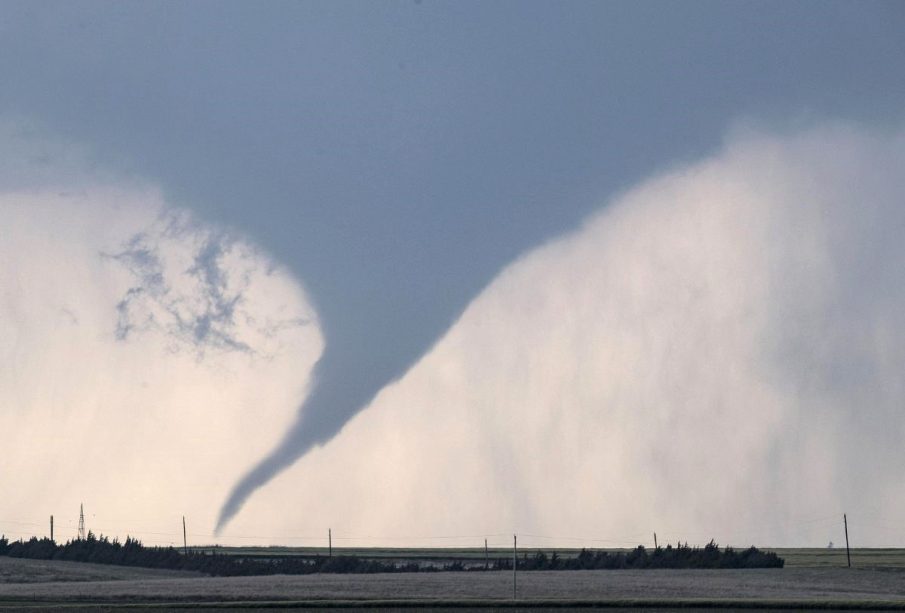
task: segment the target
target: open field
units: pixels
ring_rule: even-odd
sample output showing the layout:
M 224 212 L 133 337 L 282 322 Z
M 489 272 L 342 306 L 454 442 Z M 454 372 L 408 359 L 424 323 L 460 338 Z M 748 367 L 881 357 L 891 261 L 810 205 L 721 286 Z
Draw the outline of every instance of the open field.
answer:
M 712 607 L 777 608 L 827 607 L 839 609 L 862 608 L 905 608 L 905 549 L 853 550 L 853 569 L 844 568 L 846 551 L 819 549 L 776 549 L 788 562 L 786 569 L 707 570 L 532 571 L 518 574 L 518 601 L 513 601 L 511 572 L 443 572 L 404 574 L 207 577 L 191 573 L 68 562 L 27 560 L 0 557 L 0 608 L 37 607 L 33 610 L 68 608 L 106 610 L 110 607 L 176 607 L 223 606 L 233 609 L 267 606 L 295 608 L 308 606 L 381 607 L 390 610 L 415 606 L 489 607 L 517 605 L 524 608 L 607 606 L 636 607 Z M 483 550 L 422 550 L 376 549 L 354 551 L 357 555 L 387 559 L 426 559 L 442 561 L 483 558 Z M 263 548 L 234 550 L 236 555 L 316 555 L 324 551 Z M 561 556 L 574 555 L 578 550 L 558 550 Z M 491 551 L 491 559 L 512 552 Z M 333 553 L 352 553 L 349 549 Z
M 4 583 L 0 584 L 0 607 L 45 606 L 60 603 L 106 606 L 121 604 L 199 605 L 221 603 L 237 606 L 282 605 L 381 605 L 390 606 L 443 604 L 484 606 L 512 603 L 512 575 L 507 572 L 448 572 L 405 574 L 274 576 L 217 578 L 109 567 L 108 575 L 98 579 L 90 574 L 99 572 L 93 564 L 78 580 L 71 566 L 83 566 L 75 563 L 2 559 Z M 790 606 L 817 605 L 843 607 L 885 606 L 905 608 L 905 572 L 894 570 L 794 568 L 786 569 L 726 570 L 555 571 L 520 572 L 517 591 L 521 605 L 549 606 L 555 604 L 589 605 L 704 606 Z M 43 574 L 27 583 L 16 579 L 37 569 Z
M 827 549 L 823 548 L 804 549 L 774 548 L 767 548 L 771 551 L 775 551 L 780 557 L 785 559 L 787 568 L 815 568 L 846 567 L 846 553 L 844 548 Z M 852 567 L 860 568 L 895 569 L 905 569 L 905 549 L 885 548 L 862 549 L 851 550 Z
M 59 582 L 98 582 L 124 580 L 136 580 L 172 578 L 201 577 L 198 573 L 85 563 L 78 562 L 19 559 L 0 556 L 0 587 L 11 584 L 31 584 Z

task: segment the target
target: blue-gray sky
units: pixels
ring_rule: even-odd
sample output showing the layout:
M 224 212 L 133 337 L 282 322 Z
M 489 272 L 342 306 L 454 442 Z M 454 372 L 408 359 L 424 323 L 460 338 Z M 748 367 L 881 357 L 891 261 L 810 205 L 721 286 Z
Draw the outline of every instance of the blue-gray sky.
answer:
M 170 200 L 253 237 L 293 271 L 309 290 L 327 342 L 303 416 L 276 452 L 241 483 L 224 516 L 228 518 L 250 492 L 317 443 L 327 440 L 383 387 L 423 355 L 494 275 L 521 253 L 572 228 L 616 191 L 655 171 L 713 150 L 734 120 L 747 119 L 785 128 L 826 117 L 854 119 L 882 126 L 900 121 L 905 104 L 905 7 L 898 2 L 422 2 L 23 2 L 0 2 L 0 114 L 36 120 L 58 136 L 88 145 L 101 165 L 157 181 Z

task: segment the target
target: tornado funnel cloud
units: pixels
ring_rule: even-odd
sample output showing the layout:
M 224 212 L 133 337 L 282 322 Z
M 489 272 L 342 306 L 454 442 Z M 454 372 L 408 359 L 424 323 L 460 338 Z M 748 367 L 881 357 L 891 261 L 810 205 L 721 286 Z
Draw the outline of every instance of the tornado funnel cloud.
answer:
M 313 448 L 330 440 L 356 412 L 368 404 L 382 387 L 396 378 L 399 374 L 390 374 L 377 368 L 370 368 L 357 361 L 353 352 L 346 353 L 330 347 L 329 340 L 325 352 L 314 367 L 309 395 L 304 401 L 293 424 L 277 446 L 238 481 L 222 506 L 215 531 L 218 535 L 239 511 L 253 493 Z
M 230 493 L 220 512 L 215 531 L 217 535 L 241 509 L 247 499 L 257 490 L 311 449 L 325 440 L 326 436 L 318 436 L 313 428 L 307 427 L 309 422 L 305 418 L 306 411 L 310 410 L 312 405 L 316 405 L 315 395 L 303 404 L 301 412 L 294 424 L 279 445 L 239 480 Z

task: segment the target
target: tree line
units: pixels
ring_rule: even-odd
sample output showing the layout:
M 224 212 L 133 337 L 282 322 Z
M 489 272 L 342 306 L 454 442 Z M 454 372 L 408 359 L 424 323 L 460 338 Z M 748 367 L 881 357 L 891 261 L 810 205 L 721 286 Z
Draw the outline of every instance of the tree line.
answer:
M 128 537 L 122 542 L 89 532 L 86 539 L 75 539 L 60 545 L 47 538 L 11 541 L 0 535 L 0 555 L 43 560 L 62 560 L 153 568 L 195 571 L 216 576 L 236 576 L 284 574 L 341 573 L 387 573 L 410 572 L 510 570 L 514 560 L 509 556 L 486 561 L 474 559 L 452 561 L 446 564 L 384 561 L 344 555 L 332 556 L 287 556 L 270 558 L 195 551 L 183 553 L 173 547 L 146 547 L 139 540 Z M 712 541 L 703 548 L 689 547 L 687 543 L 648 550 L 642 546 L 630 551 L 611 552 L 583 549 L 576 557 L 562 557 L 555 552 L 549 555 L 542 551 L 532 554 L 524 553 L 516 561 L 518 570 L 565 570 L 675 568 L 781 568 L 785 562 L 774 552 L 765 552 L 753 547 L 744 550 L 722 549 Z
M 713 540 L 702 548 L 690 547 L 687 543 L 649 549 L 641 546 L 629 551 L 610 552 L 601 550 L 592 551 L 584 548 L 576 557 L 561 557 L 555 552 L 550 555 L 540 551 L 530 557 L 525 557 L 519 561 L 518 568 L 528 570 L 659 569 L 728 569 L 751 568 L 782 568 L 785 561 L 775 553 L 760 550 L 755 547 L 739 550 L 728 547 L 721 549 Z M 511 570 L 511 561 L 508 566 Z

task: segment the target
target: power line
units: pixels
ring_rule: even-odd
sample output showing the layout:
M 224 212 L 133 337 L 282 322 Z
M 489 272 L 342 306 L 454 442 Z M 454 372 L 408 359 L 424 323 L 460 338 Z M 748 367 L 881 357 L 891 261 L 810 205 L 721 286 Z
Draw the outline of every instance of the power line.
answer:
M 719 536 L 721 541 L 736 543 L 744 541 L 766 541 L 762 537 L 775 531 L 778 526 L 796 530 L 800 537 L 806 537 L 808 541 L 830 527 L 841 523 L 837 515 L 819 515 L 815 516 L 781 517 L 775 522 L 751 527 L 747 530 L 728 532 L 689 532 L 657 529 L 662 542 L 679 541 L 692 541 L 707 540 Z M 323 535 L 273 534 L 219 534 L 200 532 L 193 533 L 113 527 L 109 524 L 130 524 L 154 521 L 147 518 L 137 521 L 125 519 L 103 518 L 101 522 L 102 527 L 92 526 L 92 531 L 102 534 L 125 535 L 151 542 L 175 543 L 191 536 L 195 539 L 212 539 L 214 544 L 219 541 L 239 540 L 293 543 L 301 547 L 307 540 L 313 548 L 323 543 Z M 439 547 L 443 542 L 473 541 L 478 549 L 485 539 L 503 539 L 512 533 L 494 532 L 464 534 L 376 535 L 372 534 L 356 535 L 330 535 L 338 541 L 347 543 L 351 541 L 383 543 L 404 542 L 413 544 L 435 541 Z M 632 534 L 601 536 L 585 536 L 520 533 L 526 543 L 532 540 L 551 541 L 559 543 L 596 544 L 618 548 L 637 545 L 649 536 L 648 531 Z M 905 531 L 905 522 L 874 513 L 865 513 L 866 521 L 859 522 L 863 529 L 871 527 L 872 531 L 892 534 Z M 28 535 L 27 527 L 46 528 L 46 523 L 22 518 L 14 519 L 0 519 L 0 526 L 7 526 L 2 532 L 12 535 Z M 76 538 L 86 538 L 84 508 L 81 504 Z M 72 526 L 73 521 L 69 520 L 64 524 Z

